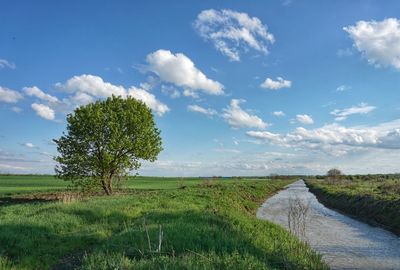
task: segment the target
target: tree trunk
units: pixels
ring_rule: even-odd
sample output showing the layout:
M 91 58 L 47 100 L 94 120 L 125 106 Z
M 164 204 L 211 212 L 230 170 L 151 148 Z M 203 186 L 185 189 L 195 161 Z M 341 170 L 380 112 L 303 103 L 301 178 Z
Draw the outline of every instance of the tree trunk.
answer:
M 111 177 L 108 181 L 108 187 L 107 187 L 109 191 L 109 194 L 107 195 L 112 195 L 113 190 L 112 189 L 112 180 Z
M 104 192 L 105 190 L 106 195 L 112 195 L 112 191 L 110 186 L 107 180 L 106 179 L 102 179 L 102 185 Z

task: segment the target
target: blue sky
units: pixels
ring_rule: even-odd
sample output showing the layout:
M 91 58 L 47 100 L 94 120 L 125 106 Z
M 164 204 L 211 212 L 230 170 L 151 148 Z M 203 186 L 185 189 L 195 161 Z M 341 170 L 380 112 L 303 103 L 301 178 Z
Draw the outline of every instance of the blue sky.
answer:
M 51 139 L 59 137 L 66 127 L 65 116 L 77 106 L 115 94 L 142 99 L 153 111 L 162 134 L 164 149 L 156 163 L 144 163 L 139 173 L 145 175 L 267 175 L 271 173 L 323 173 L 333 166 L 350 173 L 398 172 L 400 140 L 400 4 L 396 1 L 236 1 L 146 1 L 142 3 L 127 1 L 17 1 L 2 2 L 0 12 L 0 108 L 0 172 L 25 173 L 53 173 L 54 165 L 51 157 L 58 153 Z

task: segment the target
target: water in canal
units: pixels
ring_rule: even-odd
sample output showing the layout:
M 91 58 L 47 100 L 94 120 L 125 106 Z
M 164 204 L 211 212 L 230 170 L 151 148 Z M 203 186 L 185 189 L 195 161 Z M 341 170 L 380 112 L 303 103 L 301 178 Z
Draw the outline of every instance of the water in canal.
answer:
M 400 238 L 393 234 L 380 228 L 370 226 L 364 223 L 360 222 L 329 209 L 322 205 L 311 192 L 309 192 L 303 180 L 299 180 L 265 201 L 265 202 L 259 209 L 257 213 L 257 217 L 268 220 L 288 228 L 288 219 L 289 209 L 294 200 L 302 202 L 308 209 L 306 216 L 304 237 L 311 247 L 321 254 L 324 260 L 332 269 L 336 269 L 395 270 L 400 270 Z

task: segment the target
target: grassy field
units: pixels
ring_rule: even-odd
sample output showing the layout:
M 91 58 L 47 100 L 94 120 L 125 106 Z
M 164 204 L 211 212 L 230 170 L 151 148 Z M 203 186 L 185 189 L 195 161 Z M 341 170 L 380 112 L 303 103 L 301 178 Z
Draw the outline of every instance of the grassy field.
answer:
M 4 196 L 36 192 L 57 191 L 65 190 L 70 186 L 70 182 L 68 182 L 58 179 L 51 175 L 0 175 L 0 196 Z M 202 182 L 205 179 L 197 178 L 175 178 L 153 177 L 148 177 L 139 176 L 135 177 L 129 177 L 127 181 L 124 182 L 122 188 L 139 189 L 175 189 L 182 185 L 189 186 L 195 185 Z
M 70 203 L 55 202 L 14 204 L 0 207 L 0 269 L 181 269 L 328 269 L 321 261 L 320 257 L 282 228 L 266 221 L 257 220 L 254 212 L 267 197 L 287 185 L 290 181 L 219 180 L 207 181 L 196 179 L 143 179 L 128 186 L 138 188 L 131 190 L 130 194 L 109 197 L 101 196 L 93 197 Z M 9 185 L 11 192 L 20 192 L 22 187 L 34 186 L 38 191 L 42 183 L 45 190 L 64 188 L 61 184 L 55 184 L 49 188 L 43 183 L 54 179 L 44 177 L 37 183 L 21 178 L 13 191 Z M 2 179 L 2 185 L 11 179 Z
M 327 206 L 341 211 L 373 225 L 381 226 L 399 235 L 400 235 L 400 178 L 393 179 L 381 178 L 375 178 L 371 177 L 367 180 L 363 179 L 332 181 L 314 180 L 308 180 L 307 184 L 311 191 L 317 196 L 318 200 Z

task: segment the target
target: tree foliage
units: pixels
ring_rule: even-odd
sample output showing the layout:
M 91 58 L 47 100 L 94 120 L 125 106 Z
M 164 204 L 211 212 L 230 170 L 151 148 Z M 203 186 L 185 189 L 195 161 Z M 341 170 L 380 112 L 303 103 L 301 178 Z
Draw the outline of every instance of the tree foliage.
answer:
M 343 174 L 342 173 L 339 169 L 333 168 L 331 169 L 327 172 L 327 174 L 328 180 L 335 181 L 339 180 L 341 179 Z
M 330 169 L 327 173 L 328 176 L 333 177 L 341 176 L 342 174 L 342 173 L 339 169 L 333 168 L 334 169 Z
M 137 170 L 141 164 L 141 160 L 155 161 L 162 148 L 162 144 L 159 130 L 155 124 L 152 112 L 144 103 L 130 97 L 124 98 L 113 96 L 105 100 L 79 107 L 71 114 L 67 115 L 67 131 L 58 139 L 54 140 L 60 155 L 54 158 L 58 163 L 55 169 L 57 176 L 65 180 L 71 181 L 77 185 L 86 188 L 102 187 L 107 195 L 112 194 L 114 182 L 123 178 L 132 170 Z

